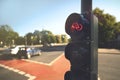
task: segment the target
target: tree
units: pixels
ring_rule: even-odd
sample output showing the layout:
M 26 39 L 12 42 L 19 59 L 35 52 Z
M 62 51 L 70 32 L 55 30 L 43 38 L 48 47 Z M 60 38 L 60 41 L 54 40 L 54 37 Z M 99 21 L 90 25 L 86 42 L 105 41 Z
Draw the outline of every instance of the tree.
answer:
M 114 27 L 115 29 L 114 25 L 116 22 L 116 18 L 113 16 L 107 13 L 106 15 L 103 10 L 101 10 L 98 8 L 96 8 L 93 12 L 98 18 L 98 22 L 99 34 L 98 32 L 99 36 L 98 39 L 99 37 L 99 43 L 104 43 L 112 40 L 115 38 Z
M 16 40 L 19 36 L 17 32 L 9 31 L 8 33 L 7 31 L 6 43 L 10 45 L 15 45 L 16 44 Z
M 19 34 L 17 32 L 13 31 L 13 29 L 8 25 L 1 25 L 0 28 L 0 41 L 4 42 L 3 43 L 3 45 L 7 45 L 10 46 L 15 44 L 15 40 L 18 38 Z
M 56 42 L 58 43 L 62 43 L 61 35 L 56 35 Z
M 120 22 L 118 22 L 114 24 L 115 28 L 114 27 L 114 32 L 116 36 L 117 39 L 117 37 L 120 33 Z
M 25 45 L 25 38 L 21 36 L 17 38 L 16 41 L 16 45 Z
M 34 37 L 33 33 L 30 32 L 25 35 L 27 41 L 27 45 L 32 45 L 33 43 L 33 35 Z
M 41 33 L 41 40 L 43 45 L 50 44 L 51 43 L 55 43 L 56 41 L 55 37 L 52 33 L 52 32 L 47 30 L 43 30 L 39 33 Z
M 56 38 L 53 34 L 48 36 L 50 36 L 50 38 L 51 42 L 49 43 L 56 43 Z
M 64 33 L 62 36 L 61 34 L 62 43 L 67 43 L 68 41 L 67 37 Z
M 35 30 L 33 34 L 34 36 L 34 40 L 35 38 L 34 43 L 35 44 L 40 44 L 41 42 L 41 32 L 37 30 Z

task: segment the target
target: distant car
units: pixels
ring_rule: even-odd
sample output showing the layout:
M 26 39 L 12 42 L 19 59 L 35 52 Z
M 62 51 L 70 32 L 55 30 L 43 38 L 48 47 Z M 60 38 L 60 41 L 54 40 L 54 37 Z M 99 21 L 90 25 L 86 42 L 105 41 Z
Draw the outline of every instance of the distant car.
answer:
M 18 52 L 20 47 L 24 47 L 24 45 L 20 45 L 20 46 L 11 47 L 10 49 L 10 53 L 13 55 L 16 55 Z
M 22 58 L 23 57 L 28 59 L 32 57 L 33 55 L 37 55 L 40 56 L 41 54 L 41 50 L 37 48 L 25 47 L 20 47 L 18 53 L 17 54 L 18 58 Z

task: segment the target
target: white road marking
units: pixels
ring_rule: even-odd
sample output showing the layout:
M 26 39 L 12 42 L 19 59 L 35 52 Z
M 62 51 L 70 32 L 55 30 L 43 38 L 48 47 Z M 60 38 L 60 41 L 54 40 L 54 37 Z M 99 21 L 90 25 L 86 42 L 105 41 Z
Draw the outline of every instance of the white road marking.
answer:
M 36 77 L 32 75 L 26 73 L 17 69 L 12 68 L 8 66 L 1 64 L 0 65 L 0 66 L 6 69 L 10 70 L 19 74 L 25 76 L 29 78 L 28 80 L 34 80 Z
M 22 71 L 17 72 L 22 75 L 25 75 L 26 73 Z
M 100 77 L 98 77 L 98 80 L 100 80 Z
M 19 73 L 17 72 L 21 72 L 17 69 L 14 69 L 13 71 Z
M 50 63 L 48 64 L 51 65 L 61 58 L 64 54 L 65 53 L 62 54 L 55 59 Z

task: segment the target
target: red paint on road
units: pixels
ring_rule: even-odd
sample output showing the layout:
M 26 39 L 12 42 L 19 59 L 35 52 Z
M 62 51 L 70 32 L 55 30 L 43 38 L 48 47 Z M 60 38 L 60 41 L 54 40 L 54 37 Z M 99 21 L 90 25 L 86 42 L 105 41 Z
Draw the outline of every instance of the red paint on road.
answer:
M 69 70 L 70 65 L 68 60 L 65 59 L 64 55 L 62 56 L 50 66 L 45 65 L 43 64 L 39 64 L 31 62 L 29 62 L 22 60 L 0 60 L 0 64 L 2 64 L 13 68 L 16 69 L 23 71 L 34 76 L 36 76 L 36 79 L 34 80 L 64 80 L 64 76 L 65 72 Z

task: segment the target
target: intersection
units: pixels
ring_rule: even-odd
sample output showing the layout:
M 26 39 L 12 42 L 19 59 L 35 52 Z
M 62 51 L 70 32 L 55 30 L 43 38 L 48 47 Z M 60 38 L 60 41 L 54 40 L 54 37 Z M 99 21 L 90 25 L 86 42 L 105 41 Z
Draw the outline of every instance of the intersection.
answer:
M 69 71 L 69 63 L 65 58 L 63 53 L 60 54 L 62 55 L 60 55 L 49 63 L 40 62 L 36 61 L 23 59 L 21 60 L 16 59 L 10 60 L 0 60 L 0 64 L 1 64 L 0 66 L 5 68 L 7 69 L 11 69 L 12 67 L 12 71 L 16 71 L 18 73 L 22 72 L 25 74 L 23 74 L 24 76 L 28 75 L 30 76 L 26 76 L 30 78 L 27 80 L 57 80 L 55 79 L 60 80 L 64 80 L 64 74 L 68 69 Z
M 0 70 L 1 70 L 0 74 L 0 79 L 7 80 L 39 80 L 64 80 L 64 76 L 65 72 L 69 70 L 70 66 L 69 61 L 65 59 L 64 55 L 63 50 L 59 51 L 52 51 L 42 52 L 44 53 L 40 56 L 34 56 L 30 59 L 17 59 L 13 56 L 14 57 L 10 57 L 9 54 L 7 58 L 7 55 L 0 57 Z M 119 50 L 110 49 L 109 51 L 102 49 L 101 51 L 99 48 L 99 53 L 98 58 L 99 56 L 98 68 L 99 76 L 101 80 L 119 80 L 120 73 L 119 72 L 120 68 L 118 67 L 120 66 L 119 63 L 120 59 Z M 11 76 L 6 76 L 9 75 Z

